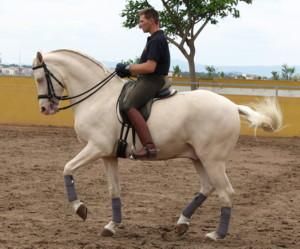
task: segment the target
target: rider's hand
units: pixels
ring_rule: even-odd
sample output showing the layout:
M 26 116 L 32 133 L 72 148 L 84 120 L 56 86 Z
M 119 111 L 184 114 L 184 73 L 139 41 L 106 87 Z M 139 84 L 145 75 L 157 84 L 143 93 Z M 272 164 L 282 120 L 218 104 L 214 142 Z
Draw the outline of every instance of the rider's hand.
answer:
M 116 66 L 115 70 L 118 76 L 122 78 L 131 76 L 130 70 L 129 69 L 129 65 L 127 65 L 123 63 L 118 63 Z

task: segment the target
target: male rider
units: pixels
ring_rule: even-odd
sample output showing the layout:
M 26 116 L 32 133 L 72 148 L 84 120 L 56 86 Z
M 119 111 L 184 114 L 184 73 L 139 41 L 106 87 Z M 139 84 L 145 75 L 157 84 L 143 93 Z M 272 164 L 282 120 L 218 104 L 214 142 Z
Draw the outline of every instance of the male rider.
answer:
M 139 12 L 139 26 L 143 31 L 145 33 L 150 33 L 145 47 L 140 58 L 139 64 L 134 64 L 126 65 L 122 63 L 118 63 L 115 70 L 118 76 L 122 77 L 128 77 L 132 75 L 137 75 L 137 80 L 136 87 L 131 92 L 125 102 L 124 108 L 120 111 L 126 114 L 131 124 L 134 128 L 143 146 L 142 150 L 132 154 L 136 159 L 143 158 L 155 158 L 157 154 L 157 150 L 146 122 L 138 110 L 151 99 L 154 98 L 166 83 L 165 79 L 168 74 L 170 65 L 170 58 L 169 47 L 164 32 L 160 29 L 158 12 L 152 8 L 147 8 Z

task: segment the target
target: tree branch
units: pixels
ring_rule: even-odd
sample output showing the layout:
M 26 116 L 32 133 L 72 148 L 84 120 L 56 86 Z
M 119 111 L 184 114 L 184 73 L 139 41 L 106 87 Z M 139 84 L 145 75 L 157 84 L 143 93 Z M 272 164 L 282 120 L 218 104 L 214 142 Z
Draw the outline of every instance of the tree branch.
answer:
M 183 36 L 181 36 L 182 39 L 180 43 L 180 47 L 181 45 L 182 47 L 187 40 L 189 34 L 189 30 L 188 28 Z
M 210 21 L 210 17 L 208 17 L 204 23 L 203 23 L 195 34 L 193 38 L 195 40 L 198 36 L 208 23 Z
M 184 46 L 180 46 L 182 45 L 178 43 L 173 39 L 169 37 L 166 37 L 168 41 L 177 47 L 187 59 L 189 56 L 188 52 L 184 49 Z

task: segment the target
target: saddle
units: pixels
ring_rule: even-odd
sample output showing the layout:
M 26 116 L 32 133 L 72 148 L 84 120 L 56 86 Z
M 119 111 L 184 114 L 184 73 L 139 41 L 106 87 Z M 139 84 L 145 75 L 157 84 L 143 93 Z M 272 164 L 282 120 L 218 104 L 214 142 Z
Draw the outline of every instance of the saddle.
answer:
M 155 101 L 165 99 L 170 97 L 176 94 L 178 90 L 174 89 L 170 89 L 171 84 L 167 83 L 166 83 L 157 95 L 143 106 L 139 109 L 140 112 L 146 121 L 147 121 L 151 113 L 151 109 L 153 104 Z M 116 153 L 118 157 L 126 158 L 127 139 L 129 131 L 132 128 L 126 114 L 119 112 L 122 120 L 120 120 L 122 124 L 119 141 L 118 142 L 117 151 Z M 122 105 L 124 105 L 125 101 L 129 94 L 135 86 L 137 82 L 133 80 L 129 80 L 131 81 L 126 82 L 122 90 L 118 99 L 118 105 L 119 109 L 122 109 Z M 135 146 L 135 133 L 134 128 L 132 133 L 133 139 L 133 143 Z
M 150 115 L 151 111 L 152 105 L 155 101 L 171 97 L 177 93 L 177 89 L 170 89 L 171 84 L 166 83 L 157 95 L 143 106 L 139 109 L 140 112 L 146 121 L 147 121 Z M 122 90 L 118 99 L 119 109 L 121 109 L 125 102 L 128 97 L 129 94 L 135 86 L 137 81 L 131 80 L 127 82 L 126 82 Z M 120 112 L 120 113 L 123 123 L 129 124 L 129 121 L 126 115 L 126 114 Z

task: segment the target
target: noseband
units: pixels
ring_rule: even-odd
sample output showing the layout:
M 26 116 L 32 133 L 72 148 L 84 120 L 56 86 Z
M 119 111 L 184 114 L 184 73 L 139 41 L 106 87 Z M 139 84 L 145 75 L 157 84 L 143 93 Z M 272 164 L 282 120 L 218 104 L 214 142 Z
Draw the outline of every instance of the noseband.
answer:
M 44 71 L 47 83 L 47 89 L 48 93 L 46 94 L 38 95 L 38 99 L 46 99 L 53 100 L 51 99 L 64 100 L 65 98 L 69 98 L 66 96 L 57 96 L 54 89 L 51 77 L 63 88 L 65 89 L 65 88 L 62 82 L 57 79 L 53 73 L 49 70 L 44 62 L 40 65 L 36 66 L 32 68 L 32 70 L 36 70 L 42 68 L 44 69 Z
M 44 71 L 47 83 L 47 89 L 48 93 L 44 94 L 38 95 L 38 99 L 49 99 L 47 100 L 52 101 L 55 99 L 60 101 L 61 100 L 69 100 L 84 96 L 84 97 L 77 101 L 69 105 L 60 108 L 57 110 L 64 110 L 69 108 L 82 102 L 94 94 L 98 91 L 112 79 L 116 74 L 116 72 L 114 72 L 110 74 L 105 78 L 101 81 L 95 84 L 94 86 L 87 90 L 77 95 L 73 96 L 57 96 L 55 92 L 52 80 L 52 78 L 64 89 L 66 89 L 63 83 L 48 69 L 46 64 L 43 62 L 42 64 L 31 68 L 33 69 L 31 70 L 36 70 L 42 68 L 44 69 Z

